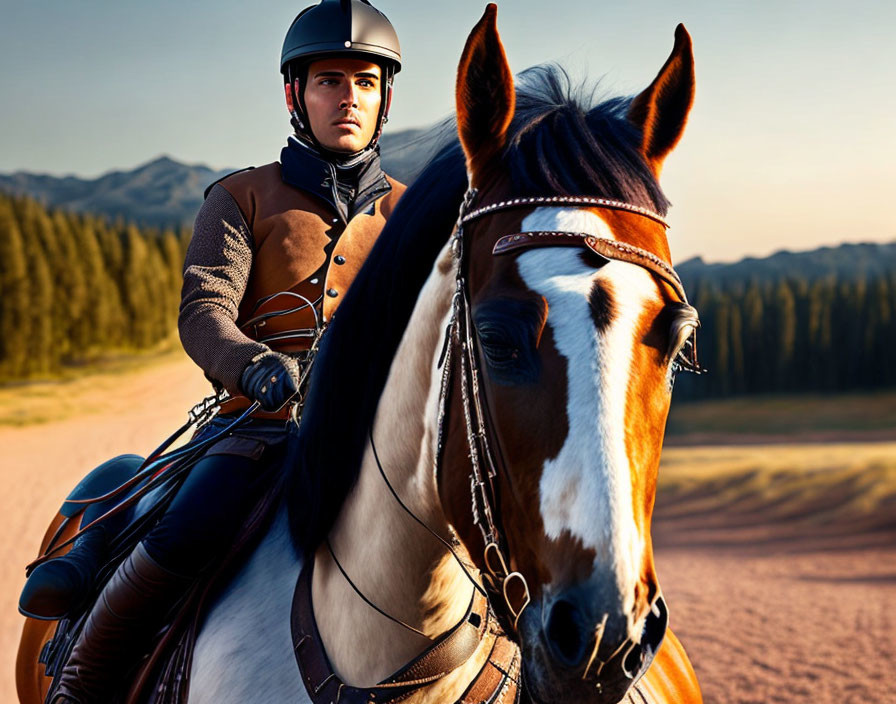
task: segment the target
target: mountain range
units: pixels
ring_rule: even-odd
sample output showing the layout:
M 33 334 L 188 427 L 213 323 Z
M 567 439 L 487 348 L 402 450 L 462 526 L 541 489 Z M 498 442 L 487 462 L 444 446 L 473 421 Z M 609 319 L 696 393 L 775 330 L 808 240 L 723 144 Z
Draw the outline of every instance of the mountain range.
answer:
M 165 155 L 129 171 L 112 171 L 92 180 L 71 176 L 60 177 L 21 171 L 11 174 L 0 174 L 0 191 L 32 197 L 50 207 L 100 214 L 155 226 L 191 224 L 202 202 L 205 187 L 236 169 L 215 170 L 203 165 L 187 165 Z M 748 279 L 753 276 L 775 279 L 799 270 L 810 280 L 831 275 L 841 279 L 896 271 L 896 242 L 889 244 L 853 244 L 821 248 L 808 252 L 779 252 L 764 258 L 746 258 L 736 263 L 714 264 L 696 258 L 676 265 L 683 279 L 690 284 L 699 278 L 713 280 Z M 384 135 L 381 141 L 381 151 L 385 171 L 407 184 L 412 182 L 418 171 L 439 145 L 444 131 L 437 128 L 406 130 Z
M 74 176 L 60 177 L 21 171 L 8 175 L 0 174 L 0 190 L 17 195 L 27 195 L 50 207 L 80 212 L 96 213 L 149 225 L 172 225 L 192 222 L 203 198 L 203 191 L 207 185 L 233 170 L 216 171 L 204 166 L 193 166 L 180 163 L 165 155 L 129 171 L 112 171 L 94 179 L 85 179 Z
M 11 174 L 0 174 L 0 191 L 17 195 L 27 195 L 49 207 L 107 215 L 113 218 L 119 217 L 141 224 L 157 226 L 191 224 L 202 202 L 205 187 L 242 166 L 218 170 L 202 165 L 186 165 L 167 156 L 161 156 L 130 171 L 112 171 L 93 179 L 68 176 L 63 177 L 19 171 Z M 389 174 L 406 183 L 412 180 L 418 168 L 434 149 L 435 139 L 433 130 L 415 129 L 384 135 L 380 143 L 384 167 Z
M 747 257 L 735 263 L 707 263 L 697 257 L 676 265 L 676 270 L 689 289 L 699 280 L 710 283 L 731 285 L 737 281 L 745 285 L 752 280 L 775 281 L 796 276 L 810 282 L 826 278 L 842 282 L 854 282 L 881 276 L 893 275 L 896 270 L 896 242 L 888 243 L 854 243 L 822 247 L 813 250 L 795 252 L 783 250 L 763 258 Z

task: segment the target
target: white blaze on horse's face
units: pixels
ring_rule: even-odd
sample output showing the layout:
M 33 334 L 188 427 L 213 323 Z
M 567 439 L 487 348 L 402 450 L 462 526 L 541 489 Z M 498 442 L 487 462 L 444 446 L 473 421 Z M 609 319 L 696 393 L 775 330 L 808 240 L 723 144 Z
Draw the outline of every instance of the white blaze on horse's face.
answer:
M 551 328 L 557 351 L 566 359 L 568 379 L 567 410 L 569 433 L 558 455 L 545 462 L 540 482 L 540 510 L 547 538 L 556 539 L 567 533 L 595 552 L 595 574 L 615 573 L 624 612 L 631 613 L 646 540 L 634 517 L 631 469 L 626 449 L 626 400 L 631 377 L 638 325 L 647 303 L 659 297 L 657 286 L 644 268 L 614 260 L 597 269 L 586 263 L 579 248 L 546 247 L 526 252 L 517 257 L 520 275 L 529 288 L 544 297 L 548 305 L 547 323 Z M 609 239 L 616 239 L 607 223 L 594 211 L 571 208 L 540 208 L 524 219 L 521 231 L 550 230 L 582 232 Z M 608 327 L 598 329 L 590 312 L 589 297 L 597 281 L 608 281 L 613 294 L 613 317 Z

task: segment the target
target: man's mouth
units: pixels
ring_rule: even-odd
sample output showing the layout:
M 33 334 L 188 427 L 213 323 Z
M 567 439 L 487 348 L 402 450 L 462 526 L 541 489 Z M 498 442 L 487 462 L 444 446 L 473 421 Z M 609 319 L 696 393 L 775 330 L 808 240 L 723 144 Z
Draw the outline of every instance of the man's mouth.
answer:
M 352 126 L 361 127 L 360 122 L 356 118 L 350 117 L 339 118 L 332 123 L 337 126 Z

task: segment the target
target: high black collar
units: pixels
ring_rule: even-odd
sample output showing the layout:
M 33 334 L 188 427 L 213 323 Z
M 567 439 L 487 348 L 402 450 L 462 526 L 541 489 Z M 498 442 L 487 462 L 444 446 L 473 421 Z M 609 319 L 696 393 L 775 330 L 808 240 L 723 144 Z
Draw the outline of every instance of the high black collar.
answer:
M 378 148 L 368 150 L 342 163 L 336 163 L 321 156 L 314 147 L 308 145 L 291 135 L 280 156 L 282 180 L 289 185 L 319 197 L 331 206 L 345 223 L 357 214 L 362 212 L 378 198 L 390 191 L 391 187 L 382 170 Z

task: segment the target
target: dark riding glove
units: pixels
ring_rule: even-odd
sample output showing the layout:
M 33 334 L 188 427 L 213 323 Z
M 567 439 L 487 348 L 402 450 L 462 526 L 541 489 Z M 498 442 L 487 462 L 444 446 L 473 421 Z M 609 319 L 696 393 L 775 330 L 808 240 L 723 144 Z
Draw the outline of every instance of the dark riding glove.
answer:
M 240 385 L 244 394 L 251 399 L 259 402 L 263 410 L 271 412 L 279 410 L 299 389 L 299 367 L 297 361 L 279 352 L 269 351 L 256 356 L 242 372 Z

